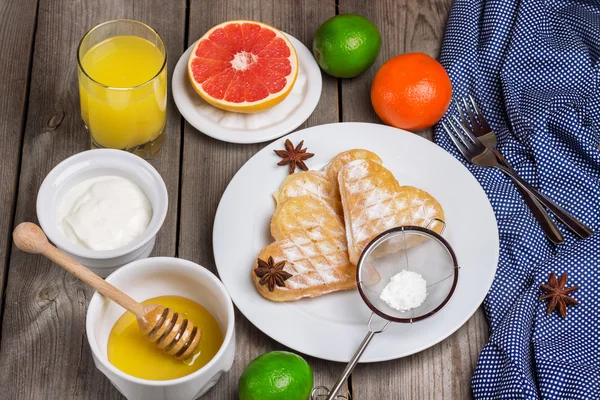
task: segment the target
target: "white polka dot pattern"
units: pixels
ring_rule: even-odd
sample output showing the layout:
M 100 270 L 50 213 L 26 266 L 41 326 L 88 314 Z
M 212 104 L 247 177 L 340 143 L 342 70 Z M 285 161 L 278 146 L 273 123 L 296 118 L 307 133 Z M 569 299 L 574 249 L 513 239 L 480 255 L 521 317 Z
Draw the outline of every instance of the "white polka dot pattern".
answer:
M 498 138 L 498 147 L 522 177 L 596 231 L 600 228 L 600 1 L 530 0 L 515 1 L 493 0 L 456 0 L 449 16 L 440 61 L 451 77 L 455 99 L 472 93 Z M 496 278 L 483 305 L 492 331 L 489 342 L 482 351 L 472 381 L 472 389 L 475 399 L 600 399 L 600 232 L 584 240 L 578 240 L 558 222 L 566 241 L 558 246 L 551 245 L 523 201 L 514 185 L 499 171 L 468 165 L 485 190 L 496 213 L 500 237 L 500 258 Z M 573 296 L 581 305 L 568 308 L 566 320 L 556 313 L 546 316 L 546 304 L 538 300 L 540 283 L 546 282 L 551 271 L 559 275 L 568 272 L 567 286 L 580 286 Z M 441 128 L 436 126 L 436 142 L 464 162 Z M 452 106 L 446 115 L 458 114 Z

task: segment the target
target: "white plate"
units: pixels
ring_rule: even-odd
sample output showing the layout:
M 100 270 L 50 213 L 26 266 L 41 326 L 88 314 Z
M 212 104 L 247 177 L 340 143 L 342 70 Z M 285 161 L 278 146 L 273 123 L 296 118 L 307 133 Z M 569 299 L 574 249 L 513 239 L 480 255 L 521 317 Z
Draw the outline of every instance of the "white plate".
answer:
M 308 151 L 316 155 L 306 162 L 311 169 L 320 169 L 339 152 L 354 148 L 368 149 L 380 155 L 386 167 L 392 171 L 401 184 L 417 186 L 432 194 L 444 208 L 447 225 L 444 235 L 455 251 L 460 268 L 458 283 L 454 295 L 442 310 L 428 319 L 410 324 L 391 324 L 386 331 L 375 337 L 361 358 L 360 362 L 374 362 L 399 358 L 421 351 L 443 340 L 464 324 L 479 306 L 490 288 L 497 266 L 499 247 L 496 220 L 485 193 L 470 172 L 453 157 L 435 144 L 411 133 L 382 125 L 362 123 L 339 123 L 318 126 L 292 133 L 287 137 L 295 144 L 304 139 Z M 214 255 L 219 274 L 237 307 L 258 328 L 277 341 L 299 352 L 327 360 L 348 362 L 367 331 L 366 326 L 370 313 L 356 290 L 331 294 L 317 298 L 287 303 L 277 303 L 264 299 L 255 288 L 251 276 L 251 268 L 259 251 L 270 242 L 269 225 L 275 206 L 272 194 L 287 175 L 288 168 L 275 165 L 280 160 L 272 151 L 283 148 L 284 138 L 264 148 L 248 161 L 233 178 L 223 195 L 216 214 L 213 235 Z
M 178 61 L 173 74 L 172 85 L 174 100 L 180 112 L 187 121 L 198 130 L 207 135 L 220 140 L 235 143 L 259 143 L 280 137 L 290 132 L 302 124 L 312 114 L 318 103 L 321 94 L 322 84 L 322 78 L 320 70 L 311 52 L 299 41 L 290 35 L 286 34 L 297 51 L 299 65 L 298 76 L 293 88 L 288 97 L 275 107 L 258 114 L 243 114 L 224 111 L 208 104 L 196 93 L 189 81 L 187 71 L 188 59 L 194 45 L 187 49 Z

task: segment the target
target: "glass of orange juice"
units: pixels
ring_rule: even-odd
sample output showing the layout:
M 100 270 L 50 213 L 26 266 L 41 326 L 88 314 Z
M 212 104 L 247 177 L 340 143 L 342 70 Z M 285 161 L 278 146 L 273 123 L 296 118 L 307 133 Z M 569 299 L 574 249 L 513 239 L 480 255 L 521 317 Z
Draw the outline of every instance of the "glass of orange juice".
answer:
M 167 89 L 167 53 L 163 40 L 157 32 L 146 24 L 132 20 L 120 19 L 103 23 L 91 29 L 81 40 L 77 53 L 80 98 L 82 119 L 91 136 L 92 148 L 110 148 L 127 150 L 148 159 L 152 158 L 160 149 L 164 141 L 164 129 L 166 121 Z

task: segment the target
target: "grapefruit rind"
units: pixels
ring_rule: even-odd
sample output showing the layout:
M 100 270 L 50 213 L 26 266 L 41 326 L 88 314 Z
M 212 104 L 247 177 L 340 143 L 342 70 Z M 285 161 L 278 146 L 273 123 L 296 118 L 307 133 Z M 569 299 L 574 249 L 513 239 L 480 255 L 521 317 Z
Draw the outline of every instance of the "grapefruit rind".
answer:
M 225 22 L 212 28 L 203 35 L 196 43 L 193 48 L 188 61 L 188 77 L 195 91 L 208 103 L 218 108 L 228 111 L 240 113 L 255 113 L 263 111 L 273 107 L 283 101 L 291 91 L 297 78 L 298 72 L 298 59 L 296 51 L 293 45 L 285 34 L 270 25 L 255 21 L 245 20 L 234 20 Z M 288 58 L 291 67 L 291 71 L 285 78 L 287 82 L 282 89 L 274 93 L 270 93 L 265 97 L 255 101 L 250 101 L 234 102 L 216 98 L 207 92 L 199 82 L 194 78 L 193 64 L 196 59 L 201 58 L 196 55 L 199 46 L 207 46 L 202 42 L 207 40 L 216 31 L 223 28 L 231 24 L 254 24 L 272 31 L 276 35 L 275 38 L 281 38 L 290 50 L 290 54 Z M 227 79 L 231 73 L 237 67 L 244 66 L 244 58 L 251 58 L 254 63 L 258 58 L 255 54 L 245 55 L 234 54 L 234 60 L 225 60 L 226 54 L 230 57 L 231 53 L 223 49 L 210 45 L 212 50 L 216 58 L 223 58 L 223 60 L 211 60 L 203 59 L 202 63 L 214 63 L 218 69 L 218 63 L 223 63 L 227 62 L 235 67 L 219 73 L 225 75 Z M 229 82 L 233 82 L 237 77 L 232 75 Z

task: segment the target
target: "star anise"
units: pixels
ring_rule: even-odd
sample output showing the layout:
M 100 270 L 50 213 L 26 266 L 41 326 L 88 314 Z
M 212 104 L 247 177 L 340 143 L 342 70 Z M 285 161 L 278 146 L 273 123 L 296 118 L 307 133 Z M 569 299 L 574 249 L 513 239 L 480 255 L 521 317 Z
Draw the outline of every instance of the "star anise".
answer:
M 289 139 L 286 139 L 285 144 L 285 150 L 273 150 L 279 157 L 284 158 L 276 165 L 283 166 L 289 164 L 289 174 L 293 174 L 297 166 L 304 171 L 309 170 L 304 161 L 314 156 L 314 153 L 308 153 L 306 148 L 302 149 L 303 143 L 303 139 L 295 148 Z
M 576 291 L 580 287 L 576 286 L 565 288 L 568 276 L 566 272 L 557 279 L 556 275 L 553 271 L 549 277 L 549 281 L 548 285 L 542 284 L 540 285 L 540 289 L 545 290 L 546 294 L 540 296 L 539 300 L 544 300 L 548 299 L 547 316 L 555 309 L 564 317 L 566 317 L 566 307 L 579 304 L 576 300 L 568 296 L 568 294 Z
M 258 267 L 253 270 L 256 276 L 260 278 L 259 284 L 263 286 L 267 284 L 270 292 L 274 291 L 276 285 L 280 287 L 285 287 L 285 281 L 293 276 L 293 275 L 283 270 L 286 261 L 282 261 L 278 263 L 274 263 L 272 256 L 269 257 L 267 262 L 257 258 Z

